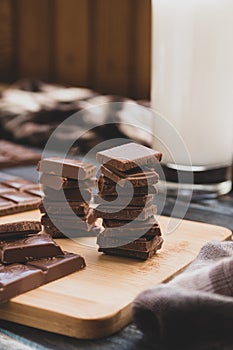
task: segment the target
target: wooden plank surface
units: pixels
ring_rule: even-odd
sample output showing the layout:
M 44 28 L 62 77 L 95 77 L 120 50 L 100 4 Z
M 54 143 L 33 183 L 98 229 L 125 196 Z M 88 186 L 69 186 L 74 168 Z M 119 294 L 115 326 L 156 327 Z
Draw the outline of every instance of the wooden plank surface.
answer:
M 127 95 L 129 90 L 129 71 L 131 47 L 130 44 L 130 28 L 131 4 L 129 0 L 95 0 L 95 24 L 94 37 L 95 46 L 94 53 L 95 57 L 94 82 L 94 88 L 100 91 L 119 94 Z
M 89 0 L 57 0 L 54 2 L 55 20 L 54 37 L 55 45 L 54 57 L 56 57 L 55 64 L 55 76 L 57 81 L 83 86 L 89 86 L 89 4 Z
M 172 234 L 166 236 L 163 248 L 154 258 L 145 262 L 124 258 L 107 256 L 96 251 L 95 238 L 63 239 L 57 240 L 64 250 L 75 252 L 84 256 L 87 264 L 86 269 L 19 296 L 0 307 L 0 318 L 6 320 L 78 338 L 89 339 L 99 338 L 116 332 L 128 324 L 131 320 L 131 304 L 134 299 L 141 291 L 171 278 L 178 273 L 193 260 L 204 243 L 211 240 L 223 241 L 230 238 L 232 231 L 220 227 L 183 220 Z M 39 211 L 33 211 L 0 218 L 0 223 L 10 222 L 24 218 L 39 218 Z M 174 224 L 178 223 L 177 219 L 171 219 L 164 217 L 160 217 L 160 222 L 164 232 L 169 222 Z
M 13 64 L 14 60 L 14 37 L 13 39 L 14 34 L 13 25 L 12 27 L 13 21 L 13 16 L 11 2 L 10 0 L 1 0 L 0 5 L 0 82 L 5 81 L 10 81 L 15 73 Z
M 50 0 L 15 0 L 16 3 L 18 31 L 17 37 L 18 45 L 18 68 L 20 77 L 28 77 L 49 80 L 50 76 L 50 63 L 51 37 L 50 37 L 52 28 L 51 27 L 52 20 L 51 15 Z

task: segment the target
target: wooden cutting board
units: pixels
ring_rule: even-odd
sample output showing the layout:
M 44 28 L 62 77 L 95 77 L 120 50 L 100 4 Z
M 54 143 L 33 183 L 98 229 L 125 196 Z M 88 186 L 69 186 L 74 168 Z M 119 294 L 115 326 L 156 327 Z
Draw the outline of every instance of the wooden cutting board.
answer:
M 78 338 L 91 339 L 103 337 L 116 332 L 132 321 L 131 306 L 134 299 L 140 292 L 155 285 L 168 280 L 177 274 L 194 259 L 205 242 L 212 240 L 223 241 L 231 238 L 231 231 L 226 228 L 183 220 L 178 226 L 179 220 L 160 217 L 160 223 L 165 232 L 167 224 L 178 225 L 173 233 L 165 236 L 165 242 L 162 250 L 153 258 L 144 262 L 126 258 L 113 257 L 98 253 L 95 244 L 95 238 L 80 238 L 75 240 L 63 239 L 56 240 L 65 250 L 80 254 L 85 257 L 87 265 L 86 269 L 19 296 L 4 304 L 0 308 L 0 318 L 29 326 Z M 40 218 L 39 210 L 0 218 L 0 223 L 10 222 L 23 219 Z

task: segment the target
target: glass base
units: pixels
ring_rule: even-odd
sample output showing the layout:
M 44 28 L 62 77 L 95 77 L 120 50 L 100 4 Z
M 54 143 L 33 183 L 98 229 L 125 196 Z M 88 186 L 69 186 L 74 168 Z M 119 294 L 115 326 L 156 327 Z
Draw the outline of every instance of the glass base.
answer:
M 161 179 L 159 187 L 159 191 L 173 197 L 188 197 L 192 199 L 190 200 L 195 200 L 207 198 L 215 198 L 222 195 L 226 194 L 231 191 L 232 187 L 232 182 L 231 178 L 232 170 L 232 166 L 225 166 L 209 168 L 205 167 L 193 167 L 181 166 L 170 164 L 163 164 L 162 166 L 160 175 Z
M 166 192 L 168 196 L 174 197 L 178 197 L 177 196 L 179 192 L 179 197 L 191 197 L 192 200 L 210 198 L 215 198 L 222 195 L 226 194 L 230 192 L 232 188 L 232 182 L 229 180 L 221 183 L 208 185 L 207 184 L 203 185 L 198 185 L 192 184 L 194 185 L 186 184 L 180 184 L 172 182 L 160 181 L 160 183 L 158 187 L 159 192 L 164 193 Z

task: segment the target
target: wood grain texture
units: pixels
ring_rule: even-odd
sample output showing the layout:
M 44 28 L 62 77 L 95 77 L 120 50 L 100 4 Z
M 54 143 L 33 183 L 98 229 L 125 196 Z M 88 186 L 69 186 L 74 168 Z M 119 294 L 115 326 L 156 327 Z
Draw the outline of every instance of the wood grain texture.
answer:
M 105 93 L 122 95 L 139 98 L 148 98 L 150 87 L 150 0 L 1 0 L 0 13 L 0 80 L 9 81 L 23 77 L 38 78 L 44 80 L 89 87 Z
M 13 26 L 12 28 L 13 21 L 12 4 L 10 0 L 1 0 L 0 5 L 0 81 L 10 81 L 13 77 L 15 72 L 14 71 L 13 63 L 14 61 L 13 56 L 14 58 L 14 49 Z
M 151 62 L 151 0 L 133 0 L 133 6 L 132 13 L 134 17 L 134 25 L 131 27 L 133 31 L 131 38 L 133 54 L 131 56 L 133 59 L 131 66 L 130 79 L 131 77 L 131 93 L 134 98 L 143 99 L 150 99 L 150 84 Z
M 129 92 L 129 85 L 130 49 L 130 28 L 131 4 L 129 0 L 93 0 L 95 3 L 95 28 L 94 32 L 95 37 L 94 56 L 95 65 L 93 81 L 94 79 L 94 88 L 100 91 L 117 94 L 127 95 Z
M 51 41 L 50 34 L 52 29 L 50 25 L 51 21 L 51 10 L 50 6 L 51 2 L 50 0 L 14 0 L 17 1 L 18 33 L 18 68 L 20 77 L 29 77 L 49 80 L 50 76 L 50 58 L 51 54 L 50 51 Z
M 97 252 L 95 242 L 96 238 L 80 238 L 75 240 L 65 239 L 56 240 L 66 250 L 84 255 L 88 268 L 12 299 L 9 303 L 3 304 L 0 308 L 0 318 L 6 320 L 74 337 L 85 339 L 94 339 L 109 335 L 121 329 L 131 321 L 131 304 L 137 294 L 149 287 L 168 280 L 178 273 L 193 260 L 204 243 L 211 240 L 223 241 L 230 238 L 231 232 L 224 228 L 184 220 L 178 225 L 178 220 L 160 217 L 160 222 L 164 232 L 166 232 L 166 227 L 170 222 L 178 226 L 172 234 L 166 236 L 163 249 L 153 258 L 145 262 L 124 258 L 107 256 Z M 18 214 L 0 219 L 0 222 L 19 220 Z M 28 214 L 24 212 L 25 218 L 38 218 L 39 212 L 35 211 Z
M 57 81 L 82 86 L 89 86 L 89 28 L 90 27 L 89 20 L 89 0 L 57 0 L 54 2 L 55 20 L 54 38 L 55 44 L 54 52 L 55 68 L 55 76 Z

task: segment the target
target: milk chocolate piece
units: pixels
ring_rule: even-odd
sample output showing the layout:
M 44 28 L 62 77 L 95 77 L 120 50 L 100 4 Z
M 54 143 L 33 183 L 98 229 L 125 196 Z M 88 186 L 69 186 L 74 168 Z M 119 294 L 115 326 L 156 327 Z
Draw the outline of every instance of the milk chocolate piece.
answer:
M 109 167 L 107 163 L 105 166 L 101 165 L 101 171 L 104 176 L 108 178 L 114 182 L 119 184 L 119 186 L 124 188 L 128 186 L 128 182 L 129 182 L 135 187 L 145 187 L 147 186 L 156 184 L 158 182 L 159 178 L 158 174 L 154 171 L 149 171 L 149 170 L 144 172 L 140 171 L 141 172 L 135 173 L 127 174 L 116 169 Z
M 27 236 L 29 234 L 37 233 L 41 231 L 42 227 L 41 222 L 37 221 L 21 221 L 17 222 L 13 222 L 4 224 L 0 224 L 0 240 L 10 238 L 18 238 Z
M 127 206 L 126 208 L 122 209 L 118 207 L 102 205 L 99 205 L 98 207 L 91 212 L 90 213 L 88 217 L 89 223 L 93 222 L 93 218 L 99 218 L 117 220 L 129 220 L 127 221 L 136 220 L 145 220 L 157 213 L 157 209 L 156 205 L 150 205 L 152 206 L 142 208 L 138 207 L 131 207 Z M 114 212 L 109 212 L 109 209 L 114 210 Z
M 5 193 L 9 192 L 9 187 L 8 187 L 5 185 L 1 183 L 0 184 L 0 195 Z
M 47 187 L 44 191 L 45 196 L 45 200 L 53 201 L 57 202 L 58 201 L 64 201 L 64 195 L 68 202 L 89 202 L 91 199 L 92 194 L 91 190 L 87 189 L 84 189 L 80 190 L 79 188 L 69 189 L 54 190 L 50 188 Z
M 142 206 L 149 206 L 153 203 L 154 197 L 154 195 L 150 194 L 151 195 L 134 196 L 133 198 L 125 196 L 119 198 L 122 198 L 122 201 L 125 200 L 130 204 L 127 205 L 132 206 L 137 206 L 135 207 Z M 98 195 L 94 195 L 94 203 L 99 204 L 106 204 L 106 202 L 110 202 L 110 206 L 111 204 L 112 206 L 111 202 L 115 201 L 116 200 L 118 196 L 110 196 Z
M 16 190 L 12 190 L 7 193 L 4 193 L 0 195 L 2 198 L 9 201 L 9 206 L 7 206 L 0 208 L 0 216 L 2 216 L 29 210 L 37 209 L 41 202 L 41 198 L 22 192 Z
M 51 216 L 53 215 L 47 216 L 48 215 L 43 215 L 41 219 L 42 224 L 46 226 L 57 226 L 60 228 L 68 229 L 69 227 L 71 230 L 75 230 L 78 231 L 79 229 L 88 231 L 86 230 L 90 229 L 90 227 L 86 222 L 84 216 L 75 218 L 74 216 L 65 216 L 61 217 L 60 215 L 54 216 L 56 215 Z
M 103 252 L 108 255 L 112 255 L 126 257 L 138 259 L 142 260 L 146 260 L 149 258 L 153 257 L 158 250 L 162 247 L 163 242 L 163 238 L 159 236 L 157 236 L 156 238 L 155 236 L 155 241 L 152 249 L 149 249 L 145 251 L 130 249 L 122 247 L 112 248 L 99 248 L 98 252 Z
M 76 188 L 85 188 L 89 189 L 96 186 L 97 181 L 95 177 L 89 179 L 83 180 L 74 180 L 63 177 L 52 175 L 46 174 L 42 174 L 40 178 L 40 183 L 44 186 L 44 190 L 47 187 L 51 188 L 55 190 L 65 189 Z
M 31 259 L 39 259 L 48 257 L 52 257 L 63 254 L 62 250 L 52 239 L 50 235 L 43 233 L 38 234 L 33 234 L 28 236 L 24 238 L 11 240 L 0 241 L 0 258 L 1 262 L 7 264 L 21 262 L 25 262 Z
M 96 168 L 93 164 L 89 163 L 86 163 L 79 160 L 73 159 L 69 159 L 55 158 L 56 157 L 52 158 L 42 159 L 38 164 L 38 171 L 42 172 L 46 174 L 57 175 L 57 176 L 66 177 L 70 179 L 83 180 L 94 177 L 96 172 Z
M 57 257 L 41 259 L 39 260 L 31 261 L 25 264 L 20 264 L 0 265 L 0 303 L 4 302 L 18 295 L 36 288 L 42 285 L 63 277 L 80 270 L 86 266 L 84 258 L 77 254 L 65 252 L 65 254 Z
M 22 178 L 14 178 L 16 179 L 12 179 L 5 181 L 4 181 L 1 183 L 8 187 L 18 190 L 22 190 L 26 187 L 24 186 L 33 185 L 37 185 L 30 181 Z
M 13 179 L 4 180 L 4 181 L 0 183 L 0 216 L 3 216 L 30 210 L 37 209 L 41 201 L 41 197 L 43 193 L 40 189 L 39 185 L 27 180 L 19 178 L 15 178 Z
M 43 283 L 43 275 L 40 270 L 33 267 L 34 266 L 29 266 L 22 264 L 12 264 L 7 266 L 3 265 L 0 265 L 0 303 L 7 301 L 12 298 L 18 295 L 41 286 Z
M 27 193 L 41 198 L 44 197 L 44 193 L 39 184 L 35 184 L 33 185 L 28 185 L 23 187 L 23 191 Z
M 41 155 L 24 147 L 8 141 L 2 140 L 0 140 L 0 169 L 5 168 L 18 166 L 31 165 L 37 164 L 41 157 Z
M 106 163 L 114 168 L 116 168 L 121 171 L 125 171 L 140 166 L 152 166 L 156 165 L 160 160 L 161 162 L 162 154 L 159 152 L 151 149 L 142 145 L 133 143 L 126 144 L 102 151 L 97 153 L 96 158 L 99 163 L 104 164 Z
M 87 203 L 83 202 L 72 202 L 66 203 L 66 207 L 63 202 L 50 202 L 45 200 L 40 204 L 39 208 L 42 213 L 46 213 L 49 215 L 63 215 L 63 216 L 72 214 L 72 211 L 70 214 L 70 210 L 72 210 L 75 214 L 79 216 L 83 216 L 87 215 L 89 209 L 89 205 Z M 67 208 L 67 204 L 71 209 Z
M 98 184 L 99 192 L 100 195 L 114 195 L 116 196 L 118 194 L 116 189 L 117 187 L 116 183 L 115 183 L 106 177 L 102 175 L 99 178 Z M 149 186 L 141 187 L 135 187 L 133 188 L 133 192 L 134 196 L 137 195 L 157 194 L 157 189 L 155 185 L 147 185 Z M 118 191 L 120 195 L 127 195 L 127 193 L 131 193 L 132 191 L 131 187 L 126 186 L 126 187 L 122 189 L 120 187 Z
M 77 272 L 87 266 L 84 259 L 81 255 L 65 252 L 64 255 L 57 256 L 57 257 L 41 259 L 42 260 L 29 261 L 26 265 L 40 269 L 43 271 L 43 284 L 48 283 L 72 273 Z

